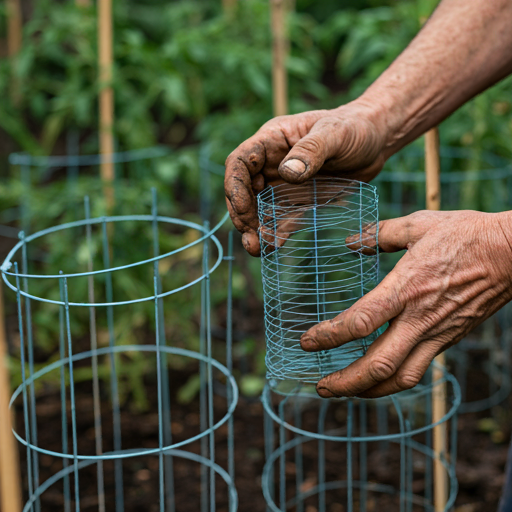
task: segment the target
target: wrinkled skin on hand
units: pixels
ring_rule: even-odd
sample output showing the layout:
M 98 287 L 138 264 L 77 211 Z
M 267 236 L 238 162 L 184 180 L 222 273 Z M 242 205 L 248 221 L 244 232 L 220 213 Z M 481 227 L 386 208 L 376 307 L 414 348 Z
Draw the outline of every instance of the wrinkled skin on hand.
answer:
M 436 355 L 459 341 L 468 333 L 512 299 L 512 212 L 492 214 L 470 211 L 438 212 L 421 211 L 405 217 L 380 222 L 378 239 L 379 250 L 386 252 L 407 251 L 389 275 L 375 288 L 350 308 L 333 319 L 316 325 L 301 337 L 301 347 L 307 351 L 327 350 L 368 335 L 387 322 L 390 326 L 369 348 L 364 356 L 346 368 L 322 379 L 316 387 L 320 397 L 347 396 L 376 398 L 415 387 Z M 352 237 L 346 243 L 353 249 L 358 249 L 358 240 Z
M 318 173 L 356 179 L 360 181 L 369 181 L 377 175 L 385 162 L 386 130 L 384 123 L 373 109 L 359 100 L 333 110 L 312 111 L 294 115 L 274 118 L 261 127 L 256 134 L 243 143 L 229 155 L 226 161 L 225 188 L 227 206 L 235 227 L 243 234 L 242 241 L 245 248 L 251 255 L 256 256 L 260 254 L 256 195 L 268 185 L 274 185 L 282 182 L 301 183 Z

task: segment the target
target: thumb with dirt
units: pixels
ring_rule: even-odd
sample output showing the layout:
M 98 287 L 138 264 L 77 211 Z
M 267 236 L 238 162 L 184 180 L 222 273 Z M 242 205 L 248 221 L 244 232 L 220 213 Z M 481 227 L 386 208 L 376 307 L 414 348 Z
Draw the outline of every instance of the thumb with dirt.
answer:
M 242 241 L 245 248 L 251 255 L 258 256 L 260 252 L 256 195 L 267 186 L 271 186 L 284 182 L 301 183 L 318 174 L 368 181 L 375 177 L 381 169 L 388 155 L 384 155 L 387 141 L 387 128 L 382 115 L 360 99 L 336 109 L 315 111 L 274 118 L 261 127 L 257 133 L 243 143 L 229 155 L 226 161 L 225 188 L 227 206 L 235 227 L 243 234 Z

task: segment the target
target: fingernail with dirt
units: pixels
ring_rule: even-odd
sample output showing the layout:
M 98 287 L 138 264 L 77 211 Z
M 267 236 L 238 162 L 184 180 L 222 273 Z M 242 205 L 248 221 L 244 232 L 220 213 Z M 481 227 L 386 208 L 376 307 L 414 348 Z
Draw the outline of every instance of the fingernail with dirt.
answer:
M 338 397 L 328 389 L 324 387 L 317 387 L 317 392 L 320 397 L 325 398 L 329 398 Z
M 303 335 L 300 340 L 300 344 L 302 349 L 306 351 L 311 351 L 318 350 L 318 345 L 315 340 L 311 337 L 306 335 Z
M 249 232 L 242 234 L 242 243 L 246 251 L 253 256 L 259 256 L 260 252 L 260 248 L 258 236 L 255 233 Z
M 283 164 L 283 170 L 292 178 L 298 178 L 306 172 L 306 164 L 300 160 L 296 159 L 291 159 Z

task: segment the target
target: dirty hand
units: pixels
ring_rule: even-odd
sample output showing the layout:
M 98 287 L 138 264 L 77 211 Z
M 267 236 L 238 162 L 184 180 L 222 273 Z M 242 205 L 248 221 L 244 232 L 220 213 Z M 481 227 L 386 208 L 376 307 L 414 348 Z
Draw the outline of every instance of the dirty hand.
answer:
M 470 331 L 512 299 L 512 212 L 491 214 L 471 211 L 437 212 L 421 211 L 408 216 L 380 222 L 378 239 L 379 249 L 385 253 L 408 249 L 390 274 L 374 289 L 334 319 L 317 324 L 301 337 L 301 347 L 307 351 L 327 350 L 366 336 L 389 321 L 389 327 L 369 348 L 365 355 L 347 367 L 324 378 L 317 384 L 317 391 L 321 397 L 346 396 L 376 398 L 415 387 L 436 355 L 459 341 Z M 358 249 L 359 235 L 347 240 L 349 247 Z
M 235 227 L 243 234 L 242 240 L 245 248 L 251 255 L 259 256 L 258 223 L 256 195 L 268 185 L 274 185 L 281 182 L 301 183 L 318 173 L 357 179 L 361 181 L 369 181 L 379 173 L 386 159 L 384 155 L 387 131 L 382 115 L 361 100 L 358 100 L 333 110 L 312 111 L 299 114 L 274 118 L 262 126 L 257 133 L 240 145 L 226 160 L 225 189 L 227 205 Z

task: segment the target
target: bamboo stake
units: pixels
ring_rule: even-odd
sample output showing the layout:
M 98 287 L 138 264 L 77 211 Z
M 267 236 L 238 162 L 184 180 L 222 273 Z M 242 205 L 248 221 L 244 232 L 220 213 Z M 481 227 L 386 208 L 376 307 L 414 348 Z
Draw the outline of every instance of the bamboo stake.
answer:
M 20 0 L 7 0 L 6 7 L 8 21 L 7 26 L 7 43 L 8 55 L 12 63 L 19 52 L 22 44 L 22 19 L 21 4 Z M 19 103 L 21 99 L 19 84 L 14 74 L 11 79 L 10 90 L 11 99 L 15 105 Z
M 18 53 L 21 48 L 22 38 L 22 20 L 20 0 L 7 0 L 6 6 L 7 10 L 8 24 L 7 28 L 8 36 L 8 53 L 9 57 L 13 57 Z
M 426 183 L 426 206 L 428 210 L 440 210 L 440 200 L 441 196 L 440 175 L 439 136 L 438 128 L 434 128 L 425 134 L 425 161 Z M 444 512 L 448 499 L 448 481 L 446 471 L 441 461 L 441 455 L 446 456 L 447 452 L 447 428 L 445 423 L 434 427 L 433 435 L 433 447 L 435 455 L 434 468 L 434 504 L 435 512 Z M 446 383 L 435 386 L 432 396 L 433 420 L 434 424 L 439 421 L 446 415 Z M 444 376 L 441 368 L 434 368 L 433 373 L 433 384 Z M 436 363 L 442 368 L 445 368 L 445 356 L 443 352 L 435 358 Z
M 21 497 L 21 488 L 19 462 L 17 448 L 14 437 L 11 431 L 11 425 L 13 418 L 8 406 L 10 394 L 9 379 L 9 375 L 7 367 L 7 348 L 3 301 L 2 287 L 0 283 L 0 447 L 1 451 L 0 458 L 0 510 L 3 512 L 21 512 L 22 508 Z
M 274 116 L 281 116 L 288 114 L 288 88 L 286 68 L 286 59 L 289 48 L 289 44 L 286 32 L 286 0 L 271 0 L 271 8 L 272 46 L 272 71 L 273 93 L 273 108 Z
M 112 161 L 112 156 L 114 152 L 113 130 L 114 110 L 114 98 L 112 84 L 113 43 L 112 22 L 112 0 L 98 0 L 98 29 L 99 65 L 99 79 L 100 83 L 99 112 L 100 149 L 101 159 L 100 173 L 104 186 L 104 190 L 107 212 L 111 212 L 114 202 L 113 188 L 114 174 L 114 165 Z
M 7 354 L 7 346 L 5 325 L 4 321 L 5 315 L 3 301 L 2 287 L 0 281 L 0 445 L 1 449 L 0 464 L 0 509 L 4 512 L 20 512 L 22 508 L 21 497 L 21 486 L 18 453 L 14 437 L 11 431 L 11 426 L 13 419 L 8 407 L 10 394 L 9 380 L 9 374 L 6 362 Z M 7 42 L 9 58 L 12 62 L 21 49 L 22 41 L 22 17 L 20 0 L 7 0 L 6 4 L 8 21 L 7 29 L 8 33 Z M 16 105 L 21 99 L 19 85 L 13 75 L 10 85 L 12 102 Z
M 440 200 L 441 196 L 440 183 L 440 167 L 439 144 L 439 135 L 438 128 L 433 128 L 425 134 L 425 161 L 426 183 L 426 209 L 438 211 L 441 207 Z

